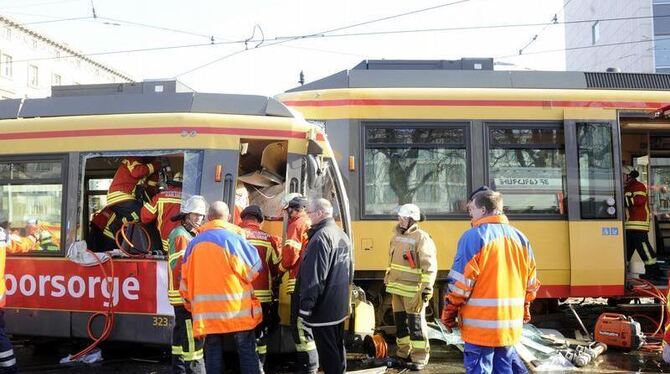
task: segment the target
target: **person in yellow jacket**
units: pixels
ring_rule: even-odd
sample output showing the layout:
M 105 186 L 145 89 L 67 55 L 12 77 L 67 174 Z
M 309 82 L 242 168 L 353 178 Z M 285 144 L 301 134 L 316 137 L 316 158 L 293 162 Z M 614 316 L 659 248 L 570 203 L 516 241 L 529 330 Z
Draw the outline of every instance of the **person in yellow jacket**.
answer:
M 429 234 L 419 228 L 418 223 L 421 219 L 420 208 L 414 204 L 405 204 L 398 209 L 398 224 L 395 229 L 395 234 L 390 243 L 389 260 L 385 278 L 386 292 L 392 295 L 392 305 L 397 332 L 396 337 L 397 346 L 396 357 L 408 361 L 407 366 L 413 370 L 422 370 L 429 361 L 429 345 L 426 333 L 425 308 L 432 296 L 437 270 L 436 248 L 434 242 Z

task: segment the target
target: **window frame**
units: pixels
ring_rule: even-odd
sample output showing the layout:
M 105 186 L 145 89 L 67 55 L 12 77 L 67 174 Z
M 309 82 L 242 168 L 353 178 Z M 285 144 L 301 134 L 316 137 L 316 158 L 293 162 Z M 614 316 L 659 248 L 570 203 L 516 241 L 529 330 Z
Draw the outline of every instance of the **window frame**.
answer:
M 367 171 L 364 166 L 366 161 L 365 152 L 368 148 L 367 137 L 367 130 L 371 128 L 410 128 L 414 129 L 433 128 L 462 128 L 464 132 L 463 144 L 458 146 L 451 144 L 446 144 L 441 146 L 438 144 L 424 144 L 414 147 L 420 149 L 433 149 L 437 148 L 448 149 L 465 149 L 466 185 L 466 195 L 467 197 L 472 189 L 472 173 L 471 162 L 472 158 L 471 141 L 471 130 L 472 122 L 464 120 L 460 121 L 396 121 L 398 120 L 384 121 L 377 120 L 373 121 L 361 121 L 360 126 L 360 132 L 359 153 L 361 157 L 362 172 L 359 177 L 359 193 L 360 203 L 358 209 L 360 220 L 396 220 L 397 216 L 393 214 L 369 214 L 365 212 L 366 202 L 365 183 Z M 430 214 L 425 215 L 428 219 L 443 220 L 458 220 L 469 219 L 468 211 L 460 213 L 452 213 Z M 403 143 L 389 143 L 384 144 L 385 148 L 408 148 L 408 145 Z
M 564 181 L 563 188 L 565 213 L 561 214 L 554 214 L 540 213 L 536 214 L 522 213 L 506 213 L 507 216 L 512 217 L 516 220 L 567 220 L 569 212 L 568 202 L 568 165 L 565 128 L 562 121 L 520 121 L 516 122 L 508 121 L 484 121 L 484 138 L 482 150 L 484 155 L 484 180 L 486 185 L 490 185 L 490 164 L 489 153 L 491 149 L 491 141 L 490 130 L 499 128 L 506 129 L 531 129 L 544 128 L 561 130 L 563 134 L 563 147 L 552 144 L 506 144 L 510 146 L 514 145 L 514 148 L 497 146 L 501 149 L 550 149 L 559 150 L 563 149 L 564 153 L 564 167 L 565 173 L 563 176 Z M 503 201 L 505 196 L 503 195 Z
M 23 183 L 12 183 L 12 185 L 32 185 L 24 182 L 40 181 L 40 184 L 62 184 L 62 192 L 60 228 L 60 242 L 59 251 L 31 251 L 24 253 L 7 253 L 7 256 L 28 257 L 64 257 L 66 252 L 66 232 L 65 230 L 67 222 L 67 203 L 69 187 L 68 179 L 69 161 L 68 154 L 49 154 L 29 155 L 0 156 L 0 162 L 33 162 L 56 161 L 61 163 L 61 176 L 59 180 L 55 178 L 51 179 L 34 179 L 18 180 Z M 11 180 L 0 179 L 0 185 L 5 185 Z
M 38 88 L 39 86 L 39 69 L 38 65 L 28 64 L 28 76 L 27 83 L 29 87 L 34 88 Z M 33 83 L 31 73 L 33 67 L 35 72 L 34 77 L 34 85 Z
M 14 78 L 13 77 L 13 56 L 6 53 L 1 53 L 0 56 L 0 75 L 5 78 L 10 79 Z M 6 61 L 9 60 L 9 63 Z M 7 74 L 5 73 L 7 70 Z

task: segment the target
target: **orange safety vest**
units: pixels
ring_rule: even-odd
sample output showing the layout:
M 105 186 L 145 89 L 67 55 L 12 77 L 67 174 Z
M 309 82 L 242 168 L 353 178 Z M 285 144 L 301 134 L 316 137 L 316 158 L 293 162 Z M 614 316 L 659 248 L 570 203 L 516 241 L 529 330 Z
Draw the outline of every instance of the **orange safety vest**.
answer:
M 123 159 L 114 176 L 107 194 L 107 205 L 113 205 L 121 202 L 135 199 L 135 188 L 144 178 L 154 173 L 160 166 L 157 162 L 146 164 L 142 163 L 138 158 L 128 157 Z
M 648 205 L 648 200 L 647 189 L 645 185 L 637 180 L 633 180 L 625 186 L 624 191 L 625 204 L 626 208 L 625 213 L 625 221 L 624 226 L 625 230 L 649 231 L 650 223 L 650 213 Z
M 181 187 L 171 186 L 166 190 L 161 192 L 153 197 L 151 201 L 144 204 L 140 215 L 142 224 L 149 224 L 155 221 L 160 234 L 163 250 L 168 253 L 168 238 L 172 230 L 180 224 L 179 220 L 175 222 L 170 219 L 180 213 L 182 191 Z
M 281 272 L 289 271 L 286 285 L 288 293 L 294 292 L 296 279 L 298 274 L 303 251 L 306 249 L 309 239 L 307 234 L 311 224 L 309 219 L 305 214 L 289 219 L 286 239 L 282 248 L 281 261 L 279 268 Z
M 459 322 L 463 341 L 472 344 L 490 347 L 512 346 L 518 342 L 521 336 L 524 313 L 524 304 L 530 302 L 535 298 L 539 285 L 536 276 L 536 266 L 534 256 L 528 239 L 519 231 L 510 225 L 504 215 L 485 216 L 474 222 L 472 228 L 464 233 L 459 241 L 453 266 L 447 278 L 448 290 L 445 302 L 459 307 Z
M 272 279 L 278 272 L 278 265 L 280 261 L 280 255 L 278 251 L 280 239 L 260 229 L 260 224 L 254 221 L 243 220 L 241 226 L 246 232 L 246 237 L 249 242 L 257 248 L 260 257 L 263 263 L 263 267 L 258 276 L 253 282 L 254 294 L 262 303 L 273 302 L 272 285 Z
M 228 223 L 221 220 L 213 220 L 200 227 L 200 233 L 189 244 L 184 255 L 181 278 L 180 293 L 184 300 L 184 307 L 191 312 L 193 320 L 193 334 L 198 337 L 210 334 L 223 334 L 254 329 L 262 320 L 262 311 L 260 302 L 253 294 L 252 282 L 262 267 L 262 262 L 255 247 L 240 235 L 234 234 L 226 228 Z
M 6 257 L 6 253 L 21 253 L 30 251 L 35 247 L 36 241 L 29 238 L 22 238 L 15 235 L 12 235 L 4 229 L 0 227 L 0 279 L 4 280 Z M 6 285 L 3 280 L 0 284 L 0 308 L 6 306 Z

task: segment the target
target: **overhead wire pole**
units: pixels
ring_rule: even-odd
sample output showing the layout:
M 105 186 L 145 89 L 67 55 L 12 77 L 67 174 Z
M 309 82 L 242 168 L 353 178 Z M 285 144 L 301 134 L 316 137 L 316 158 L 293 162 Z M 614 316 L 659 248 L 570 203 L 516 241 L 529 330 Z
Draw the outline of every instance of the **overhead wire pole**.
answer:
M 330 29 L 316 33 L 295 36 L 280 40 L 275 39 L 275 43 L 263 44 L 263 41 L 253 49 L 256 49 L 273 46 L 301 39 L 310 38 L 329 33 L 379 22 L 433 10 L 463 3 L 471 1 L 469 0 L 459 0 L 451 2 L 407 12 L 375 19 L 350 25 Z M 238 51 L 211 61 L 175 75 L 175 78 L 191 73 L 236 55 L 246 52 L 247 49 Z

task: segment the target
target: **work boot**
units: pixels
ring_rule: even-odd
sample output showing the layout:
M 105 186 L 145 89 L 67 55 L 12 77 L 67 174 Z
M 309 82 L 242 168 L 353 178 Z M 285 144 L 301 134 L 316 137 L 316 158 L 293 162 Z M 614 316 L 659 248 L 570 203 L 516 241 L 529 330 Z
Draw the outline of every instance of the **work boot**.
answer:
M 641 279 L 652 280 L 663 280 L 667 279 L 667 275 L 665 272 L 661 271 L 657 263 L 653 265 L 646 265 L 645 268 L 645 274 L 641 274 L 640 277 Z
M 408 362 L 406 366 L 407 368 L 408 369 L 412 371 L 419 371 L 424 369 L 426 365 L 421 363 L 412 362 Z

